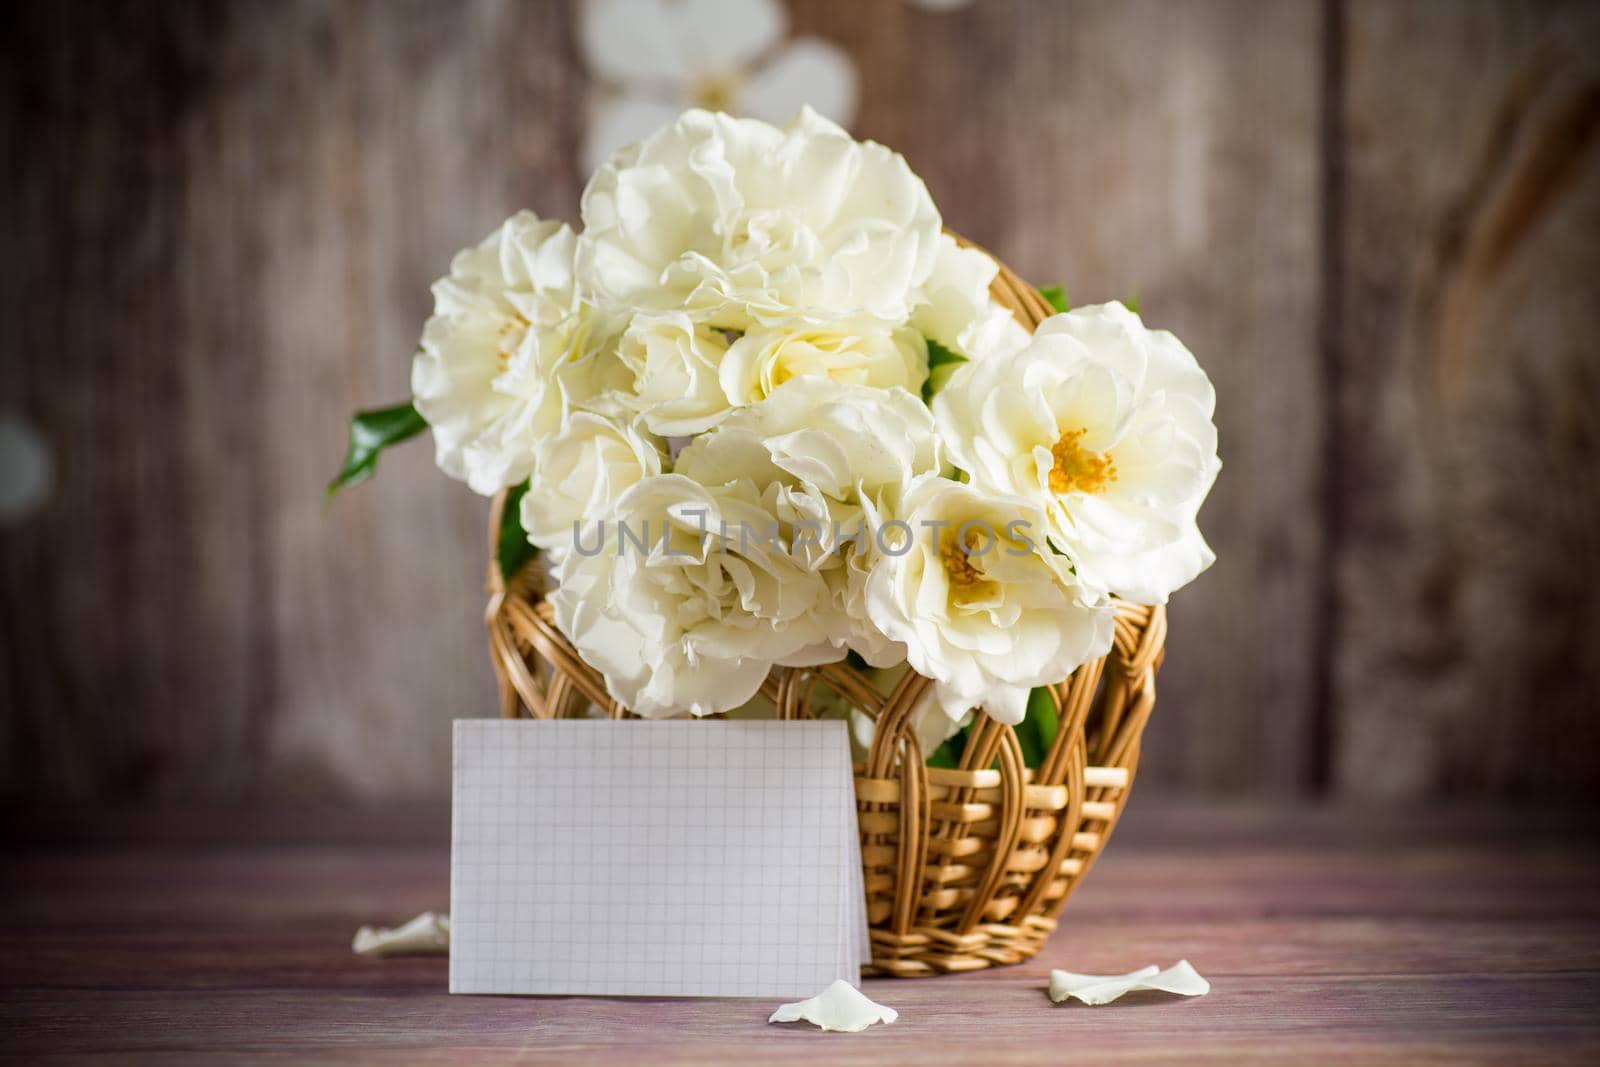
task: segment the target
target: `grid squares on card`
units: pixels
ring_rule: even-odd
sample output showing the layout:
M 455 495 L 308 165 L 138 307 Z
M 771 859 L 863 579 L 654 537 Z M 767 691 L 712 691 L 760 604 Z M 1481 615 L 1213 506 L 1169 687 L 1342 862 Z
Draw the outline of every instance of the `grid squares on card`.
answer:
M 839 977 L 855 983 L 868 948 L 847 734 L 840 722 L 658 722 L 461 720 L 455 724 L 451 992 L 706 996 L 809 996 Z

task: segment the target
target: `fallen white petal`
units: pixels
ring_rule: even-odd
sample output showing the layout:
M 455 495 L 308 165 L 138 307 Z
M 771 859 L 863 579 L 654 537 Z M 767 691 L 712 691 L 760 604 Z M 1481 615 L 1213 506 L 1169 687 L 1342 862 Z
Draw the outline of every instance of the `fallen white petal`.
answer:
M 895 1009 L 877 1004 L 842 979 L 835 981 L 821 993 L 809 1000 L 780 1005 L 769 1019 L 769 1023 L 808 1021 L 827 1031 L 857 1032 L 875 1023 L 893 1023 L 898 1015 Z
M 1195 971 L 1186 959 L 1163 971 L 1152 965 L 1124 975 L 1112 976 L 1079 974 L 1053 969 L 1050 977 L 1049 996 L 1058 1003 L 1070 996 L 1090 1005 L 1100 1005 L 1112 1002 L 1128 992 L 1139 990 L 1154 990 L 1184 996 L 1199 996 L 1210 992 L 1210 983 Z
M 448 954 L 450 942 L 450 921 L 448 915 L 437 915 L 432 912 L 424 912 L 400 927 L 390 928 L 363 926 L 357 932 L 352 943 L 352 949 L 356 954 L 371 957 L 424 954 Z

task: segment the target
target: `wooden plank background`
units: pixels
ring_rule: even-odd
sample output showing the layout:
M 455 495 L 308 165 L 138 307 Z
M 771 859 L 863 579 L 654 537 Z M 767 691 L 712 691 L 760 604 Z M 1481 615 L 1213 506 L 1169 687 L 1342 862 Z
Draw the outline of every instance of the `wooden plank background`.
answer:
M 1378 0 L 1051 3 L 984 0 L 947 15 L 889 2 L 796 2 L 794 30 L 837 40 L 857 61 L 863 95 L 855 131 L 898 147 L 927 179 L 949 223 L 1041 282 L 1064 281 L 1075 303 L 1137 295 L 1147 319 L 1184 336 L 1217 381 L 1224 471 L 1202 519 L 1220 563 L 1173 603 L 1173 638 L 1142 780 L 1179 789 L 1396 795 L 1575 793 L 1599 770 L 1600 351 L 1599 12 L 1584 3 L 1385 3 Z M 410 351 L 447 257 L 518 207 L 573 219 L 587 94 L 570 3 L 234 3 L 14 5 L 6 11 L 0 117 L 0 411 L 21 414 L 54 446 L 59 484 L 39 515 L 0 530 L 0 789 L 12 798 L 437 797 L 446 789 L 448 719 L 492 708 L 480 623 L 484 504 L 433 471 L 425 444 L 386 458 L 381 478 L 325 510 L 321 497 L 349 409 L 406 395 Z

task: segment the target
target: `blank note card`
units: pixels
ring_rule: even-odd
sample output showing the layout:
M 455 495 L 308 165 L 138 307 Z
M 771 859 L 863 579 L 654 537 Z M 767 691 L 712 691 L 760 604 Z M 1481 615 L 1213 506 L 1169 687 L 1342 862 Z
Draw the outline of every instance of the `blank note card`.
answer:
M 839 977 L 856 984 L 868 947 L 848 737 L 843 722 L 542 721 L 462 720 L 454 724 L 451 992 L 690 996 L 812 996 Z

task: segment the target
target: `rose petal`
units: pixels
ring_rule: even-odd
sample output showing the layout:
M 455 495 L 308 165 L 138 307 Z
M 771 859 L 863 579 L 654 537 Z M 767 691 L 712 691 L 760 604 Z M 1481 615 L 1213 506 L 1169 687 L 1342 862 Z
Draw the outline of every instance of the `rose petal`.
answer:
M 679 113 L 678 104 L 637 92 L 602 96 L 591 104 L 590 118 L 583 145 L 583 160 L 586 173 L 593 173 L 618 150 L 643 139 L 676 117 Z
M 807 1000 L 778 1006 L 769 1019 L 769 1023 L 808 1021 L 826 1031 L 858 1032 L 875 1023 L 893 1023 L 899 1015 L 895 1009 L 875 1003 L 843 979 L 835 981 L 821 993 Z
M 1049 992 L 1052 1000 L 1059 1003 L 1071 996 L 1088 1005 L 1101 1005 L 1109 1003 L 1132 991 L 1153 990 L 1183 996 L 1200 996 L 1210 992 L 1210 983 L 1196 972 L 1186 959 L 1163 971 L 1153 965 L 1120 976 L 1088 975 L 1056 970 L 1051 970 Z
M 438 915 L 432 912 L 424 912 L 402 926 L 395 928 L 363 926 L 357 931 L 352 943 L 352 951 L 359 955 L 373 957 L 431 954 L 448 954 L 450 942 L 450 921 L 448 915 Z

